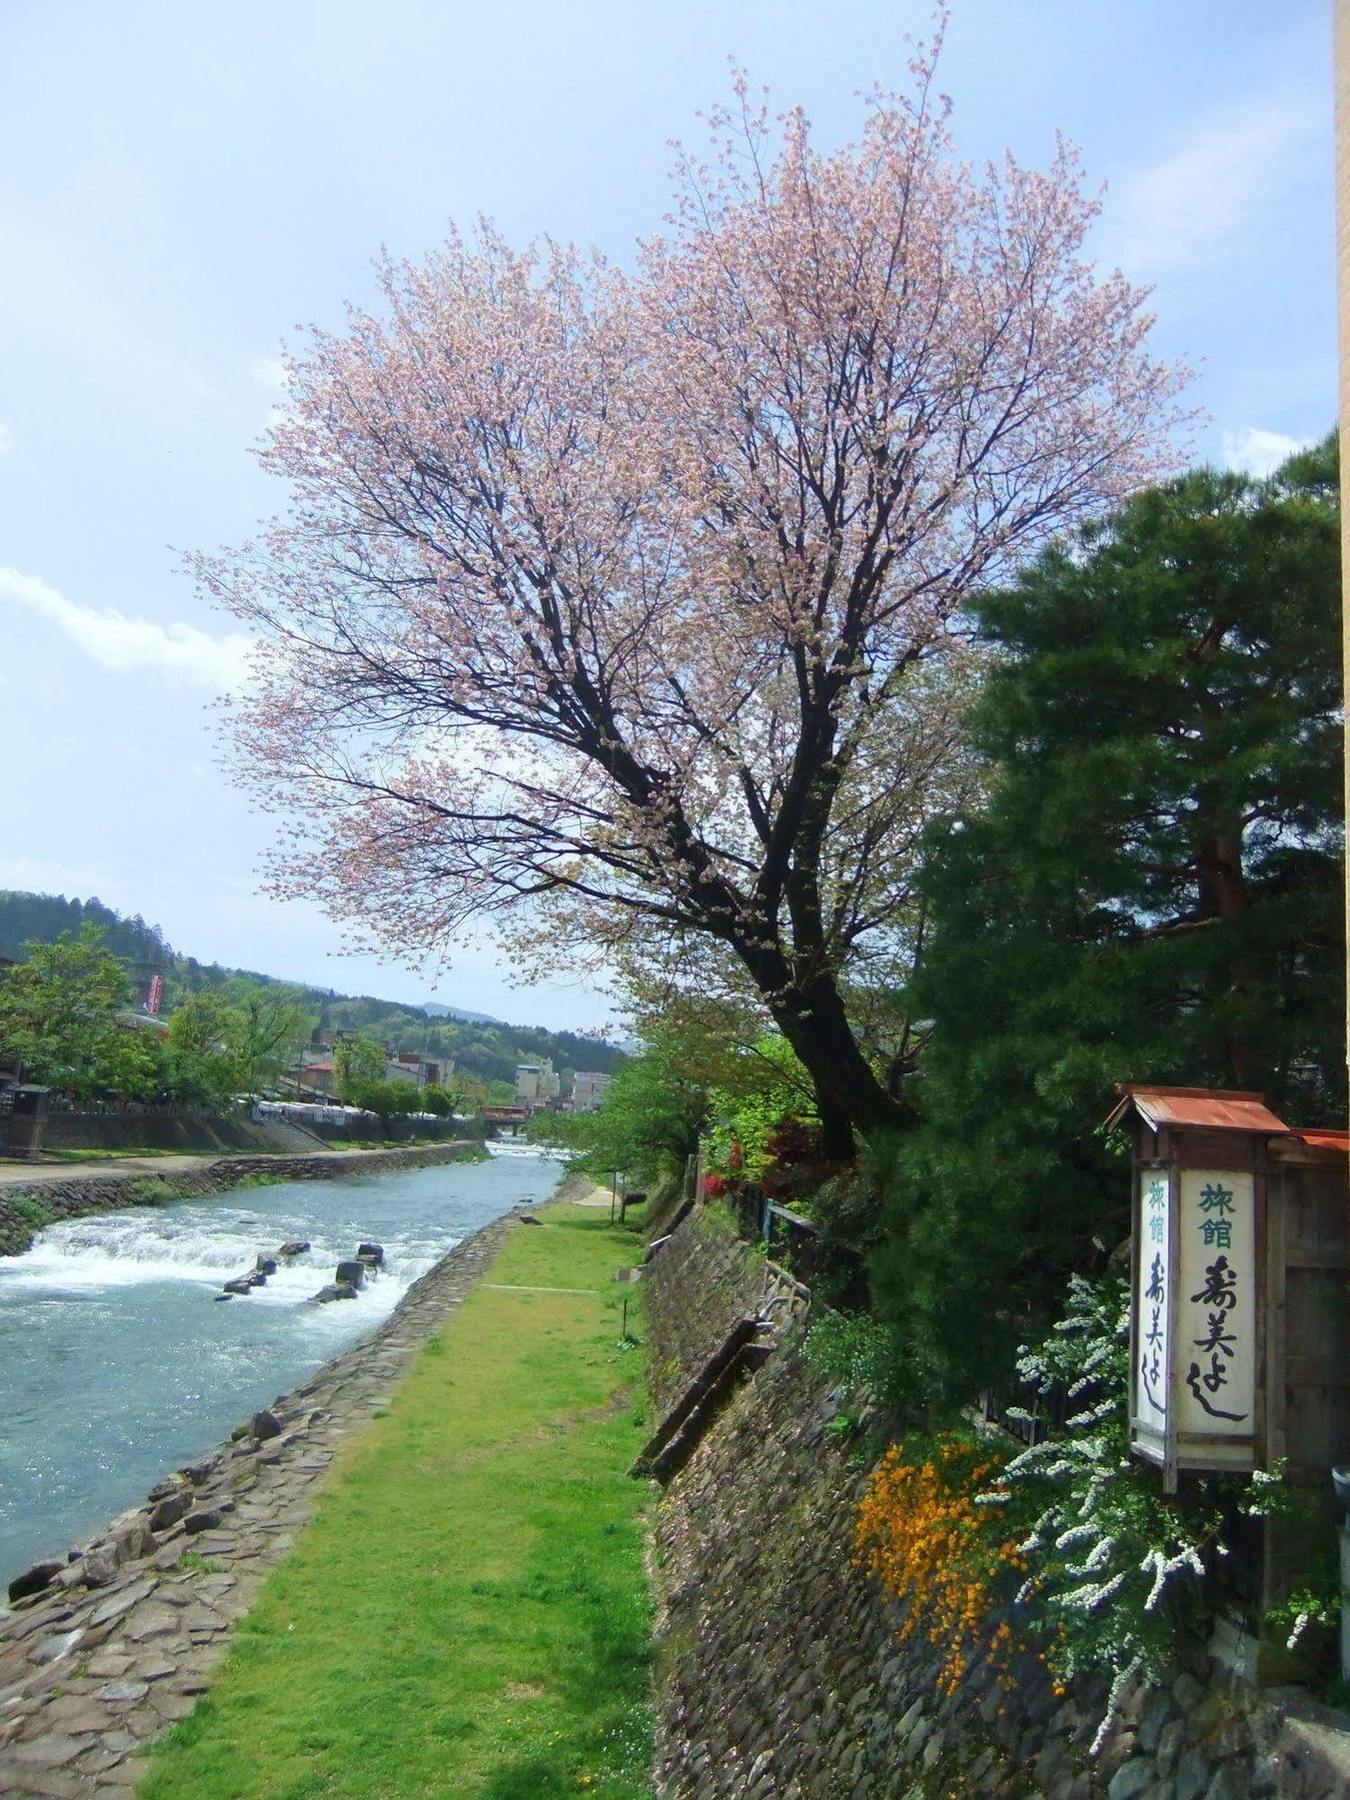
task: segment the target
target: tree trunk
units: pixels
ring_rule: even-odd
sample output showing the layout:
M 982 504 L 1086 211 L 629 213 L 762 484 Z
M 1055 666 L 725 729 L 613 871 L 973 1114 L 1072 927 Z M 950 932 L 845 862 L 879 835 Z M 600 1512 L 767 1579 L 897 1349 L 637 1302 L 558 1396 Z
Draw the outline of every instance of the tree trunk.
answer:
M 823 1152 L 827 1161 L 833 1164 L 847 1164 L 854 1160 L 856 1148 L 852 1125 L 847 1111 L 816 1086 L 816 1108 L 820 1120 Z
M 845 1122 L 865 1138 L 909 1128 L 915 1121 L 914 1109 L 906 1100 L 893 1098 L 871 1068 L 857 1044 L 838 991 L 831 977 L 819 977 L 806 986 L 784 993 L 771 1009 L 773 1017 L 812 1079 L 822 1109 L 822 1124 L 841 1143 Z M 851 1145 L 845 1159 L 852 1158 Z
M 1233 927 L 1251 908 L 1243 864 L 1243 844 L 1240 824 L 1228 818 L 1218 818 L 1200 843 L 1197 860 L 1200 912 Z M 1271 1071 L 1254 1032 L 1254 1016 L 1261 992 L 1261 973 L 1250 956 L 1240 953 L 1233 955 L 1226 974 L 1227 991 L 1238 1000 L 1239 1021 L 1236 1026 L 1230 1021 L 1223 1035 L 1227 1059 L 1239 1088 L 1262 1089 L 1268 1087 Z

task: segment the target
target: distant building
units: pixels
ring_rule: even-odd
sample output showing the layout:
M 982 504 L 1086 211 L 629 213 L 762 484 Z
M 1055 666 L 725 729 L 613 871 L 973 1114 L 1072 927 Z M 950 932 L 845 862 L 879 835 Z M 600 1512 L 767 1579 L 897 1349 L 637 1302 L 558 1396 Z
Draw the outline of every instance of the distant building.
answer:
M 127 1008 L 117 1012 L 117 1022 L 124 1028 L 144 1033 L 162 1039 L 167 1037 L 170 1029 L 169 1022 L 164 1019 L 133 1008 Z
M 336 1094 L 335 1064 L 330 1060 L 305 1062 L 299 1070 L 296 1083 L 297 1095 L 321 1096 L 330 1097 Z
M 518 1104 L 533 1108 L 544 1107 L 559 1096 L 560 1078 L 555 1072 L 550 1059 L 544 1059 L 539 1062 L 518 1064 L 516 1071 L 515 1096 Z
M 596 1110 L 600 1105 L 611 1078 L 607 1073 L 579 1071 L 574 1076 L 572 1095 L 572 1110 L 578 1112 L 590 1112 Z
M 390 1057 L 386 1078 L 390 1080 L 411 1080 L 420 1088 L 441 1083 L 454 1066 L 440 1059 L 428 1059 L 416 1053 L 400 1052 Z

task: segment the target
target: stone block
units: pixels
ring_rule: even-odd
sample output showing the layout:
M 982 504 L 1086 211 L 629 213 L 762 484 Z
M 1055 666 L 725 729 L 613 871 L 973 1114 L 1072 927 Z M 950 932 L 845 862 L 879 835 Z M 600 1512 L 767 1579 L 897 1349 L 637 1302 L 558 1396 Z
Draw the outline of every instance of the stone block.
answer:
M 1205 1792 L 1204 1800 L 1251 1800 L 1251 1785 L 1245 1768 L 1235 1764 L 1223 1764 L 1216 1770 Z
M 1155 1760 L 1160 1779 L 1166 1780 L 1171 1776 L 1183 1746 L 1186 1726 L 1184 1720 L 1172 1719 L 1162 1728 L 1156 1748 Z
M 1201 1800 L 1209 1785 L 1214 1772 L 1212 1766 L 1199 1750 L 1193 1747 L 1184 1750 L 1179 1757 L 1173 1780 L 1173 1800 Z
M 44 1559 L 21 1573 L 9 1583 L 8 1596 L 11 1603 L 39 1594 L 49 1587 L 65 1566 L 63 1562 L 52 1559 Z
M 1107 1789 L 1108 1800 L 1137 1800 L 1152 1784 L 1154 1776 L 1154 1765 L 1148 1756 L 1135 1756 L 1121 1765 L 1109 1782 Z
M 120 1708 L 132 1705 L 145 1697 L 149 1690 L 147 1682 L 119 1679 L 110 1682 L 95 1690 L 95 1698 L 114 1708 Z
M 149 1524 L 152 1531 L 162 1531 L 182 1520 L 192 1506 L 193 1496 L 191 1489 L 183 1486 L 159 1500 L 150 1515 Z
M 1142 1707 L 1137 1731 L 1139 1746 L 1142 1752 L 1152 1756 L 1156 1751 L 1164 1728 L 1171 1717 L 1172 1703 L 1170 1695 L 1165 1692 L 1153 1692 Z
M 1205 1697 L 1205 1690 L 1193 1674 L 1183 1671 L 1172 1684 L 1171 1693 L 1174 1703 L 1182 1713 L 1188 1713 L 1199 1706 Z

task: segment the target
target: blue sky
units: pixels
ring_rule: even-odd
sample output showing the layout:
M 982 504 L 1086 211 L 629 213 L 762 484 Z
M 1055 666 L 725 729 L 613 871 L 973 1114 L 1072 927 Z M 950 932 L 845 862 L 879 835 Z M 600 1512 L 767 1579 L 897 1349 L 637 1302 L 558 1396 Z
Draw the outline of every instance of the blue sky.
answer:
M 171 0 L 0 0 L 0 703 L 6 770 L 0 793 L 0 885 L 98 897 L 161 924 L 175 946 L 202 957 L 399 999 L 437 998 L 524 1021 L 589 1026 L 605 1014 L 601 999 L 578 987 L 512 988 L 488 941 L 468 946 L 439 976 L 336 955 L 338 934 L 315 910 L 261 898 L 254 874 L 270 828 L 231 786 L 213 745 L 210 702 L 234 664 L 231 622 L 197 601 L 177 553 L 240 540 L 279 500 L 247 455 L 276 401 L 280 341 L 300 322 L 338 323 L 344 302 L 369 300 L 377 247 L 416 258 L 454 221 L 488 213 L 515 240 L 546 231 L 622 255 L 665 211 L 672 136 L 696 137 L 696 111 L 726 92 L 730 56 L 785 104 L 802 103 L 826 142 L 853 134 L 860 88 L 905 84 L 903 32 L 925 29 L 929 7 L 909 0 L 771 0 L 713 5 L 639 0 L 225 0 L 214 6 Z M 1197 367 L 1198 455 L 1259 470 L 1335 422 L 1329 17 L 1321 0 L 955 0 L 941 76 L 963 154 L 1048 158 L 1056 126 L 1080 145 L 1091 181 L 1109 183 L 1096 252 L 1155 289 L 1156 347 Z

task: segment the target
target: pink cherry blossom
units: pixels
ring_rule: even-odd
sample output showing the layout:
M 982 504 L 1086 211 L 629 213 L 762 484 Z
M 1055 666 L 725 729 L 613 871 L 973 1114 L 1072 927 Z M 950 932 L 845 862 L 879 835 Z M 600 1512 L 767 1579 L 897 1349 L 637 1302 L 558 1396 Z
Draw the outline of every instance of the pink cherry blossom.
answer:
M 957 730 L 933 737 L 963 601 L 1056 531 L 1119 499 L 1164 468 L 1184 373 L 1149 356 L 1145 294 L 1084 260 L 1084 239 L 1097 209 L 1065 144 L 1042 172 L 1012 160 L 978 173 L 955 159 L 928 50 L 915 55 L 913 93 L 871 95 L 857 144 L 821 151 L 800 111 L 775 121 L 751 106 L 741 79 L 732 111 L 713 113 L 710 163 L 680 153 L 674 214 L 625 270 L 551 241 L 515 251 L 487 224 L 418 264 L 386 264 L 379 313 L 353 312 L 343 333 L 312 332 L 291 365 L 290 406 L 261 454 L 290 494 L 283 516 L 237 554 L 198 563 L 204 583 L 258 634 L 254 682 L 232 714 L 240 771 L 281 817 L 274 891 L 316 896 L 355 932 L 415 958 L 450 943 L 469 920 L 498 914 L 531 956 L 600 957 L 627 943 L 706 938 L 734 963 L 811 1072 L 824 1110 L 868 1130 L 895 1118 L 895 1101 L 858 1045 L 840 990 L 845 970 L 896 937 L 925 793 L 939 794 Z

